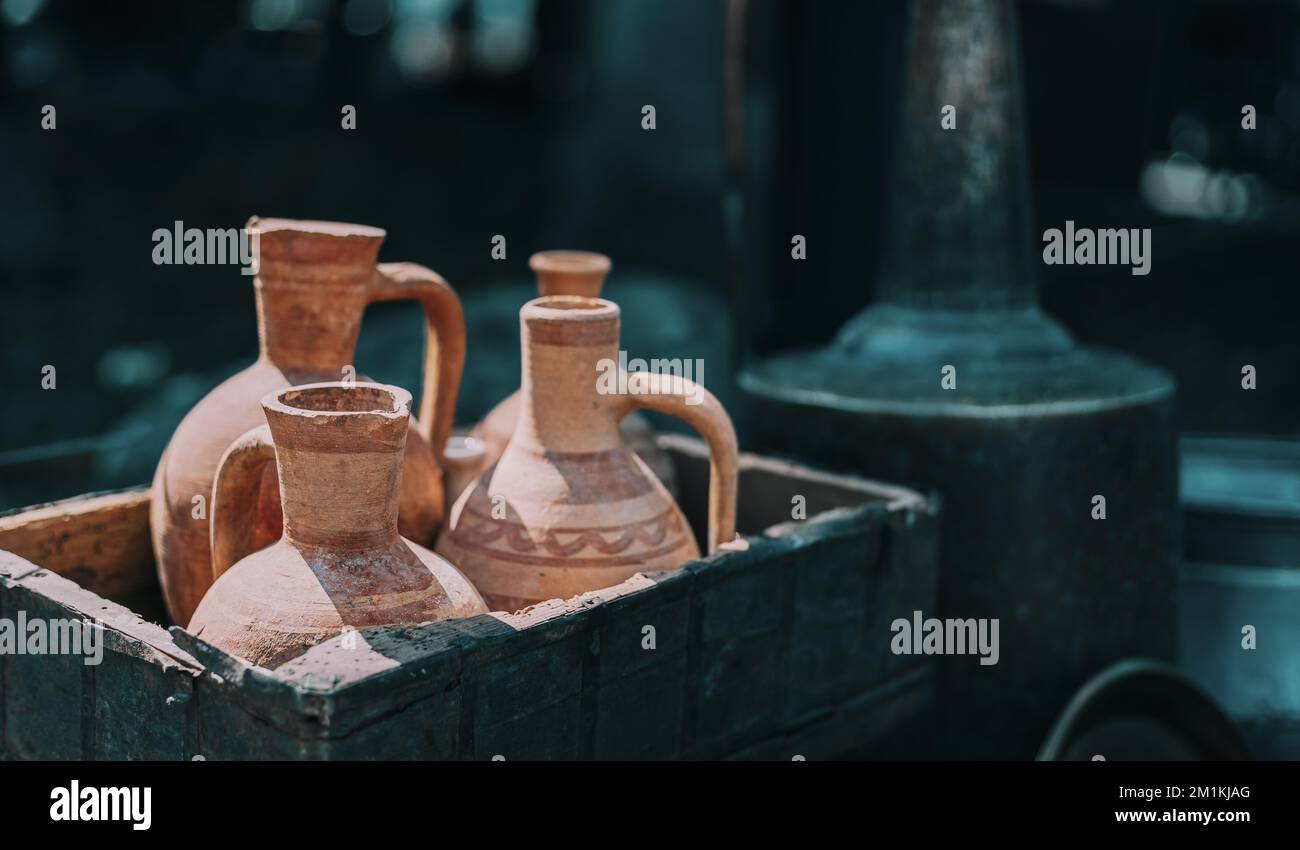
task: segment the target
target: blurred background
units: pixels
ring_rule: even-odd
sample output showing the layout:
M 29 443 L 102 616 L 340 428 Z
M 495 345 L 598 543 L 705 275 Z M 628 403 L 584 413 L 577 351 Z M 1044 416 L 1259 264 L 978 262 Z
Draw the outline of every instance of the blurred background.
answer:
M 576 247 L 605 251 L 617 262 L 607 291 L 624 303 L 632 356 L 686 356 L 685 338 L 727 346 L 712 326 L 725 322 L 721 221 L 720 16 L 711 4 L 533 2 L 526 0 L 261 0 L 198 3 L 5 0 L 0 6 L 3 72 L 0 132 L 0 192 L 7 200 L 0 263 L 5 299 L 0 333 L 7 383 L 0 428 L 0 509 L 147 481 L 170 433 L 194 401 L 257 356 L 251 280 L 232 266 L 156 266 L 150 236 L 157 227 L 239 228 L 251 214 L 361 222 L 389 230 L 381 259 L 418 261 L 439 270 L 466 298 L 472 348 L 459 417 L 472 422 L 518 385 L 517 309 L 533 290 L 526 258 L 539 248 Z M 362 374 L 414 388 L 419 386 L 423 325 L 417 306 L 381 305 L 369 310 L 356 360 Z M 679 293 L 708 323 L 697 327 L 671 309 L 654 309 L 657 292 Z M 641 106 L 657 103 L 662 117 L 655 132 L 641 130 Z M 44 364 L 56 366 L 56 390 L 42 390 L 39 378 Z M 56 106 L 57 130 L 40 129 L 44 104 Z M 343 105 L 356 107 L 356 130 L 341 129 Z M 492 238 L 506 236 L 507 259 L 491 259 Z
M 383 260 L 415 260 L 441 271 L 464 296 L 471 326 L 469 364 L 458 419 L 471 423 L 518 383 L 515 307 L 532 290 L 525 260 L 533 250 L 566 246 L 604 251 L 616 261 L 606 292 L 624 305 L 626 346 L 632 356 L 706 356 L 706 383 L 731 401 L 732 348 L 748 354 L 825 341 L 851 313 L 868 304 L 881 249 L 901 66 L 903 4 L 611 0 L 247 0 L 196 3 L 0 1 L 0 192 L 6 204 L 0 245 L 0 343 L 6 383 L 0 429 L 0 509 L 146 481 L 170 432 L 194 400 L 256 356 L 251 283 L 232 266 L 154 266 L 150 256 L 156 227 L 238 227 L 252 214 L 356 221 L 387 228 Z M 1042 302 L 1085 343 L 1127 349 L 1177 374 L 1187 430 L 1294 435 L 1300 428 L 1300 351 L 1291 247 L 1300 226 L 1300 3 L 1182 2 L 1027 2 L 1021 13 L 1031 175 L 1040 230 L 1065 221 L 1153 228 L 1156 260 L 1147 278 L 1100 266 L 1042 267 Z M 372 307 L 356 360 L 375 379 L 418 385 L 420 317 L 413 304 Z M 724 59 L 728 15 L 743 17 L 741 104 L 741 153 L 730 158 Z M 1247 362 L 1260 373 L 1257 392 L 1231 392 Z M 808 237 L 808 260 L 790 260 L 790 233 Z M 1241 130 L 1241 106 L 1257 109 L 1258 130 Z M 43 365 L 57 367 L 57 390 L 40 388 Z M 507 237 L 507 260 L 491 259 L 491 238 Z M 356 130 L 340 128 L 343 105 L 357 107 Z M 41 129 L 43 105 L 56 106 L 57 130 Z M 656 106 L 656 129 L 642 130 L 642 106 Z
M 389 230 L 382 260 L 415 260 L 439 270 L 467 301 L 471 348 L 458 419 L 472 422 L 517 384 L 515 307 L 529 292 L 528 253 L 558 246 L 604 251 L 616 261 L 607 292 L 623 305 L 630 356 L 706 356 L 706 383 L 731 400 L 732 346 L 747 354 L 822 342 L 868 300 L 880 251 L 901 73 L 902 5 L 672 0 L 247 0 L 193 4 L 4 0 L 0 5 L 0 193 L 6 198 L 0 268 L 3 293 L 4 416 L 0 418 L 0 509 L 146 481 L 168 435 L 195 399 L 256 356 L 251 283 L 232 266 L 153 265 L 151 235 L 157 226 L 238 227 L 252 214 L 364 222 Z M 1300 162 L 1300 3 L 1025 3 L 1021 14 L 1032 184 L 1040 228 L 1072 220 L 1153 228 L 1154 264 L 1147 278 L 1100 266 L 1043 266 L 1041 299 L 1084 343 L 1123 348 L 1177 373 L 1186 429 L 1293 435 L 1300 426 L 1300 354 L 1292 255 Z M 413 304 L 372 307 L 355 360 L 369 377 L 417 386 L 421 321 Z M 741 19 L 740 123 L 729 125 L 724 63 L 728 16 Z M 1233 394 L 1243 363 L 1258 368 L 1260 390 Z M 790 233 L 807 237 L 807 261 L 790 260 Z M 1256 105 L 1258 130 L 1240 128 L 1242 104 Z M 491 237 L 507 237 L 507 260 L 492 260 Z M 57 390 L 40 386 L 43 364 L 56 365 Z M 56 107 L 57 130 L 40 127 L 43 104 Z M 355 105 L 356 130 L 341 129 L 342 105 Z M 656 107 L 656 129 L 641 129 L 644 104 Z
M 251 281 L 234 266 L 157 266 L 151 260 L 155 228 L 238 228 L 251 214 L 361 222 L 389 230 L 381 260 L 413 260 L 439 270 L 463 295 L 469 327 L 469 356 L 457 420 L 471 424 L 518 384 L 517 309 L 533 290 L 527 255 L 548 247 L 599 250 L 615 260 L 605 293 L 624 308 L 624 347 L 632 357 L 704 357 L 704 383 L 730 406 L 744 441 L 746 406 L 731 382 L 739 361 L 795 346 L 821 344 L 868 302 L 882 252 L 902 71 L 904 3 L 813 3 L 790 0 L 135 0 L 0 0 L 0 196 L 4 199 L 0 262 L 0 510 L 147 482 L 171 431 L 199 397 L 257 356 Z M 1300 4 L 1291 0 L 1041 0 L 1022 3 L 1020 14 L 1030 172 L 1038 233 L 1072 219 L 1081 226 L 1151 227 L 1155 254 L 1147 277 L 1109 266 L 1040 266 L 1041 302 L 1085 344 L 1123 349 L 1175 374 L 1184 431 L 1236 437 L 1237 442 L 1188 442 L 1184 471 L 1192 561 L 1270 568 L 1249 579 L 1270 593 L 1281 583 L 1300 595 L 1294 536 L 1272 536 L 1249 554 L 1214 547 L 1227 534 L 1195 519 L 1251 514 L 1300 524 L 1300 452 L 1279 440 L 1300 433 L 1300 342 L 1294 249 L 1300 225 Z M 412 303 L 368 310 L 355 365 L 373 379 L 418 387 L 422 318 Z M 1271 701 L 1300 711 L 1300 677 L 1291 676 L 1282 697 L 1232 691 L 1238 716 Z M 1223 594 L 1236 577 L 1197 578 L 1225 621 Z M 791 260 L 791 235 L 807 237 L 807 260 Z M 1243 365 L 1257 368 L 1258 389 L 1240 390 Z M 56 107 L 57 130 L 41 129 L 44 105 Z M 1293 606 L 1274 612 L 1300 638 Z M 356 130 L 341 129 L 343 106 L 356 107 Z M 56 366 L 56 389 L 41 388 L 43 366 Z M 1241 128 L 1245 104 L 1255 107 L 1257 130 Z M 491 257 L 495 235 L 507 238 L 506 260 Z M 656 128 L 642 129 L 643 106 L 655 106 Z

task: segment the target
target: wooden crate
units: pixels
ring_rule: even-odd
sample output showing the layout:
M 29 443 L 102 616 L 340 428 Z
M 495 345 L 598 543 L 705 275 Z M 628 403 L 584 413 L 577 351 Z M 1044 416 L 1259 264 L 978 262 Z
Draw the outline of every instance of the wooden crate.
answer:
M 742 456 L 739 525 L 747 543 L 667 574 L 639 575 L 615 587 L 512 615 L 496 614 L 398 629 L 373 629 L 329 640 L 274 671 L 254 667 L 164 622 L 148 538 L 148 491 L 82 497 L 0 517 L 0 618 L 91 618 L 104 624 L 103 663 L 89 667 L 80 656 L 0 655 L 0 758 L 75 759 L 466 759 L 818 758 L 879 753 L 923 719 L 931 700 L 931 670 L 924 658 L 890 653 L 891 621 L 935 606 L 938 514 L 934 503 L 909 490 L 749 455 Z M 708 467 L 706 450 L 698 440 L 668 434 L 659 438 L 676 465 L 684 510 L 698 534 L 704 525 Z M 808 518 L 790 519 L 800 496 Z

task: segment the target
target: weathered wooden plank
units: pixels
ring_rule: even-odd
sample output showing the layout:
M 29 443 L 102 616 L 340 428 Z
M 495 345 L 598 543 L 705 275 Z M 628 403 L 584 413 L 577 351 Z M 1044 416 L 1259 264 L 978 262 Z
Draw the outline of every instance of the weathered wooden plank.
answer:
M 879 586 L 868 579 L 873 566 L 884 554 L 881 549 L 882 531 L 878 524 L 857 534 L 825 537 L 811 542 L 798 550 L 801 567 L 796 567 L 784 707 L 785 724 L 792 726 L 827 710 L 833 702 L 884 680 L 886 673 L 874 640 L 887 641 L 888 635 L 868 634 L 869 613 Z
M 83 588 L 110 599 L 130 598 L 155 584 L 148 518 L 149 498 L 147 489 L 70 499 L 0 516 L 0 548 L 74 581 Z
M 582 687 L 582 666 L 591 642 L 584 632 L 576 632 L 561 639 L 549 642 L 522 653 L 483 658 L 478 657 L 478 652 L 470 652 L 465 659 L 466 676 L 474 676 L 477 691 L 474 717 L 476 733 L 518 719 L 546 706 L 577 696 Z
M 170 631 L 177 644 L 199 661 L 205 668 L 195 679 L 193 698 L 196 729 L 191 746 L 205 759 L 307 759 L 324 757 L 323 740 L 328 732 L 321 718 L 329 713 L 329 690 L 306 689 L 279 677 L 273 672 L 251 664 L 173 626 Z
M 443 712 L 453 705 L 452 719 L 459 716 L 462 651 L 471 641 L 445 621 L 400 629 L 370 629 L 338 636 L 315 647 L 275 671 L 275 677 L 315 696 L 322 738 L 370 739 L 370 725 L 397 728 L 429 712 L 430 732 L 408 726 L 405 734 L 424 736 L 425 750 L 446 753 L 445 735 L 438 725 Z M 330 751 L 351 752 L 361 745 L 354 740 Z M 417 704 L 425 707 L 417 711 L 412 707 Z M 459 735 L 450 735 L 453 745 Z
M 5 715 L 18 719 L 6 732 L 16 750 L 31 758 L 40 747 L 47 747 L 52 758 L 175 758 L 183 756 L 189 718 L 187 706 L 190 680 L 198 668 L 196 661 L 173 643 L 166 632 L 118 604 L 105 599 L 52 572 L 27 564 L 12 554 L 3 555 L 5 609 L 30 621 L 93 623 L 100 643 L 95 659 L 82 656 L 15 656 L 4 674 L 18 683 L 6 695 Z M 73 752 L 74 740 L 81 750 Z
M 93 746 L 87 756 L 99 760 L 186 760 L 189 756 L 188 750 L 189 728 L 194 722 L 192 711 L 193 675 L 176 668 L 160 671 L 158 665 L 143 660 L 134 653 L 118 653 L 115 659 L 94 668 Z
M 717 758 L 780 729 L 788 637 L 777 630 L 763 635 L 716 641 L 698 646 L 698 666 L 693 681 L 689 683 L 688 698 L 694 701 L 696 709 L 694 723 L 689 725 L 686 755 L 692 758 Z
M 40 570 L 39 566 L 26 559 L 4 550 L 0 550 L 0 587 L 11 587 L 24 577 Z
M 460 720 L 462 708 L 460 689 L 453 689 L 407 705 L 387 715 L 378 718 L 343 737 L 326 739 L 319 743 L 319 758 L 330 760 L 393 760 L 447 761 L 461 759 Z
M 472 642 L 463 645 L 463 694 L 460 736 L 462 755 L 467 758 L 551 759 L 576 757 L 580 750 L 582 674 L 592 647 L 592 611 L 600 600 L 591 594 L 568 601 L 552 600 L 519 614 L 497 613 L 449 622 Z
M 918 723 L 933 699 L 933 671 L 924 662 L 916 662 L 908 672 L 837 705 L 833 710 L 802 726 L 786 730 L 726 755 L 726 760 L 826 760 L 848 756 L 863 758 L 894 755 L 894 739 L 905 732 L 923 733 L 924 727 Z
M 681 736 L 687 689 L 687 657 L 684 651 L 660 659 L 654 664 L 597 687 L 597 702 L 592 757 L 599 759 L 641 760 L 664 760 L 677 758 L 681 752 Z
M 24 559 L 7 552 L 0 550 L 0 617 L 10 622 L 15 622 L 17 612 L 13 608 L 11 590 L 20 578 L 38 570 L 37 566 Z M 9 759 L 17 756 L 9 753 L 5 748 L 6 734 L 6 701 L 5 697 L 6 683 L 9 676 L 7 654 L 0 654 L 0 754 L 8 754 Z
M 644 591 L 607 601 L 599 610 L 596 647 L 598 662 L 596 667 L 599 684 L 610 682 L 685 652 L 689 641 L 690 594 L 694 575 L 690 571 L 682 570 L 677 572 L 634 577 L 635 581 L 644 582 Z
M 342 738 L 333 738 L 320 742 L 320 757 L 332 760 L 454 760 L 460 757 L 459 732 L 462 694 L 457 686 L 419 701 L 409 703 L 389 714 L 374 720 Z
M 86 757 L 83 734 L 83 718 L 87 706 L 93 699 L 93 684 L 83 656 L 68 654 L 14 654 L 7 657 L 4 667 L 5 681 L 5 750 L 22 759 L 55 760 L 79 760 Z M 60 605 L 43 597 L 40 593 L 16 583 L 3 589 L 6 615 L 16 621 L 20 616 L 29 622 L 61 620 L 68 613 Z
M 551 760 L 575 759 L 579 751 L 580 699 L 576 693 L 569 697 L 494 725 L 475 724 L 473 758 L 477 760 L 490 760 L 499 758 L 510 761 Z
M 70 616 L 80 616 L 100 623 L 107 629 L 133 640 L 120 642 L 117 651 L 131 654 L 167 669 L 178 666 L 197 671 L 199 665 L 195 658 L 175 643 L 167 631 L 157 624 L 145 620 L 127 608 L 77 584 L 68 578 L 43 569 L 35 569 L 18 579 L 17 584 L 39 594 L 45 599 L 58 604 Z
M 301 727 L 311 722 L 310 717 L 288 709 L 269 706 L 265 698 L 250 697 L 244 690 L 244 680 L 229 681 L 220 675 L 208 673 L 195 678 L 193 699 L 197 726 L 194 754 L 206 760 L 296 760 L 322 758 L 318 742 Z
M 786 540 L 759 539 L 751 543 L 746 551 L 719 553 L 684 567 L 694 575 L 694 599 L 699 612 L 700 640 L 706 642 L 737 639 L 766 633 L 788 626 L 786 612 L 794 577 L 790 570 L 794 563 L 791 554 L 795 547 Z
M 895 619 L 911 617 L 913 611 L 930 612 L 938 605 L 939 517 L 934 511 L 919 511 L 906 514 L 891 514 L 885 521 L 883 545 L 886 557 L 877 560 L 877 569 L 870 576 L 871 588 L 868 628 L 873 640 L 867 644 L 867 663 L 882 662 L 885 675 L 892 677 L 911 668 L 913 656 L 895 655 L 889 650 L 890 626 Z

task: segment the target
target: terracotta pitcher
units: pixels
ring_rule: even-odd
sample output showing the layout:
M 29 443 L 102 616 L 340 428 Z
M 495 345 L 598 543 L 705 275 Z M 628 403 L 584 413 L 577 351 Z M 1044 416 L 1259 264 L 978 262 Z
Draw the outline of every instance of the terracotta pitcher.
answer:
M 407 446 L 400 514 L 401 532 L 418 543 L 429 544 L 443 513 L 441 453 L 450 429 L 464 359 L 465 341 L 464 316 L 456 294 L 437 273 L 412 263 L 375 263 L 385 232 L 378 228 L 338 223 L 252 218 L 247 227 L 255 235 L 259 265 L 254 283 L 261 350 L 257 362 L 215 388 L 191 410 L 178 427 L 162 457 L 154 477 L 151 506 L 151 530 L 154 553 L 169 614 L 175 623 L 187 623 L 212 580 L 209 534 L 210 499 L 217 462 L 233 440 L 264 421 L 260 401 L 266 393 L 293 385 L 358 377 L 350 369 L 364 309 L 372 302 L 405 299 L 420 300 L 428 318 L 423 391 L 418 428 L 414 422 Z M 259 502 L 257 543 L 267 546 L 280 535 L 280 515 L 274 465 L 269 465 L 262 486 L 248 496 Z
M 709 501 L 709 550 L 734 538 L 738 448 L 730 419 L 712 394 L 690 381 L 641 373 L 618 373 L 619 379 L 611 381 L 609 367 L 618 363 L 619 308 L 602 299 L 556 296 L 531 300 L 521 311 L 523 381 L 516 430 L 498 461 L 458 498 L 436 549 L 466 573 L 494 610 L 516 610 L 549 598 L 562 598 L 616 584 L 638 572 L 672 570 L 700 555 L 689 525 L 666 489 L 629 446 L 617 423 L 631 410 L 643 407 L 679 417 L 694 427 L 709 444 L 712 462 Z
M 417 623 L 486 612 L 486 605 L 471 583 L 454 566 L 428 550 L 398 535 L 398 509 L 411 396 L 400 388 L 379 384 L 334 382 L 305 385 L 269 393 L 261 402 L 268 425 L 249 431 L 230 446 L 220 461 L 213 490 L 211 533 L 213 583 L 198 607 L 187 629 L 203 640 L 270 669 L 346 629 Z M 277 466 L 284 526 L 279 542 L 247 556 L 255 544 L 255 495 L 268 465 Z
M 541 296 L 570 296 L 599 297 L 605 277 L 613 266 L 610 259 L 602 254 L 579 251 L 547 251 L 532 255 L 528 263 L 537 277 Z M 497 405 L 472 432 L 471 436 L 482 441 L 486 448 L 480 469 L 486 469 L 499 458 L 513 434 L 520 412 L 520 393 L 516 392 Z M 633 449 L 672 493 L 676 492 L 675 476 L 670 457 L 655 443 L 653 432 L 647 418 L 632 411 L 620 423 L 624 436 Z M 453 500 L 459 496 L 459 491 L 450 490 L 447 497 Z

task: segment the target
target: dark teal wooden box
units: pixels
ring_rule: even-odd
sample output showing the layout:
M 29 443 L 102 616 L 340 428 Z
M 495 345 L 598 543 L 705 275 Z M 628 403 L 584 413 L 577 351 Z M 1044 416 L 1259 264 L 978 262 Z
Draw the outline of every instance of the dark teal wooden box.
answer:
M 104 625 L 103 663 L 88 667 L 79 656 L 0 655 L 0 757 L 50 759 L 526 759 L 819 758 L 880 753 L 923 720 L 931 700 L 931 668 L 924 658 L 890 654 L 891 621 L 935 606 L 938 514 L 934 503 L 909 490 L 754 456 L 743 456 L 738 523 L 746 543 L 669 573 L 635 577 L 616 587 L 528 611 L 339 636 L 274 671 L 253 667 L 173 627 L 169 631 L 148 621 L 159 610 L 148 541 L 146 491 L 76 499 L 0 517 L 0 617 L 93 618 Z M 697 532 L 704 524 L 708 467 L 704 446 L 693 438 L 662 436 L 677 468 L 683 508 Z M 802 496 L 806 519 L 791 519 Z

